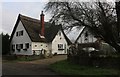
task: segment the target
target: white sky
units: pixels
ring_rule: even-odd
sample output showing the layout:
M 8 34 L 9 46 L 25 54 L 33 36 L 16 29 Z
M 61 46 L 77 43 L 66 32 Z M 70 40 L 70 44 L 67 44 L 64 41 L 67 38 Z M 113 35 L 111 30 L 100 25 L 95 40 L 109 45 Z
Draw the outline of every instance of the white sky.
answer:
M 43 10 L 44 12 L 45 3 L 46 5 L 47 1 L 43 1 L 39 2 L 40 1 L 36 2 L 29 2 L 32 1 L 34 0 L 31 0 L 28 2 L 14 2 L 14 0 L 11 0 L 9 3 L 9 0 L 4 0 L 4 2 L 2 2 L 2 6 L 0 6 L 1 10 L 2 8 L 1 12 L 2 16 L 1 14 L 0 18 L 1 16 L 2 28 L 0 28 L 0 32 L 7 33 L 8 33 L 10 36 L 14 27 L 19 14 L 20 14 L 31 17 L 37 19 L 41 18 L 40 17 L 41 11 Z M 72 37 L 75 37 L 77 38 L 79 32 L 76 32 L 76 31 L 74 28 L 71 34 L 70 32 L 68 35 L 70 38 L 70 39 L 74 40 L 76 39 Z M 49 21 L 49 20 L 51 17 L 49 13 L 45 13 L 45 21 Z
M 0 14 L 1 12 L 0 17 L 0 23 L 3 23 L 1 24 L 0 25 L 0 34 L 1 32 L 8 33 L 10 35 L 11 35 L 13 28 L 16 22 L 17 18 L 19 14 L 25 15 L 33 18 L 39 19 L 41 11 L 43 10 L 44 11 L 45 4 L 50 0 L 2 0 L 2 2 L 0 2 Z M 73 40 L 76 38 L 72 38 L 76 35 L 77 37 L 79 32 L 75 30 L 72 32 L 72 36 L 71 34 L 67 35 Z M 45 13 L 45 21 L 48 21 L 50 19 L 50 15 L 49 13 Z M 115 1 L 113 0 L 108 0 L 111 1 Z M 78 0 L 76 1 L 80 1 L 82 0 Z
M 13 28 L 16 22 L 17 18 L 19 14 L 25 15 L 33 18 L 39 19 L 41 11 L 43 10 L 45 9 L 43 9 L 46 3 L 47 2 L 3 2 L 2 5 L 2 29 L 4 33 L 8 33 L 11 34 Z M 50 18 L 50 14 L 45 14 L 45 21 L 48 21 Z

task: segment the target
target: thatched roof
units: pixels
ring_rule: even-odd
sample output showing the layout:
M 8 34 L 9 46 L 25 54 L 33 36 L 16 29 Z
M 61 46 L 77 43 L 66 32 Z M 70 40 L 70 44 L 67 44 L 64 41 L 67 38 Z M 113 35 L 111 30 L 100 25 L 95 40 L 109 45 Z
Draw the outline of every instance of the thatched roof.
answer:
M 40 38 L 39 34 L 41 29 L 40 20 L 35 19 L 25 16 L 24 16 L 20 14 L 19 14 L 18 18 L 12 33 L 11 35 L 10 42 L 11 40 L 12 39 L 16 29 L 18 25 L 19 21 L 21 21 L 29 36 L 32 42 L 51 42 L 54 38 L 60 29 L 61 30 L 62 30 L 63 33 L 69 45 L 71 42 L 65 34 L 63 30 L 61 29 L 63 28 L 59 25 L 51 24 L 52 23 L 45 22 L 45 38 Z

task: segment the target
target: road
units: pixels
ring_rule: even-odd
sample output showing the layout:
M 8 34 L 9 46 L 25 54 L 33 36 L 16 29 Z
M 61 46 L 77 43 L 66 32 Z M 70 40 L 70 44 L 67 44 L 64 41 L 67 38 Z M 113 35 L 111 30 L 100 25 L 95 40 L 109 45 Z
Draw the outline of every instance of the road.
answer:
M 7 63 L 7 61 L 3 61 L 2 66 L 2 74 L 5 75 L 58 75 L 56 73 L 49 69 L 49 65 L 58 61 L 67 59 L 67 56 L 65 55 L 57 55 L 59 56 L 55 56 L 51 58 L 44 59 L 32 61 L 26 61 L 12 62 L 8 61 Z

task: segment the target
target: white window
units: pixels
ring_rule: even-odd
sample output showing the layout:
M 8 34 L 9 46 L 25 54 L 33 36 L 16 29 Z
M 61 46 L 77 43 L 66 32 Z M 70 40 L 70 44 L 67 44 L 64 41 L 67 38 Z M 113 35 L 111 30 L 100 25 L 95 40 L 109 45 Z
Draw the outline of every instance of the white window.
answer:
M 63 44 L 58 44 L 58 50 L 63 50 L 64 48 L 63 49 Z

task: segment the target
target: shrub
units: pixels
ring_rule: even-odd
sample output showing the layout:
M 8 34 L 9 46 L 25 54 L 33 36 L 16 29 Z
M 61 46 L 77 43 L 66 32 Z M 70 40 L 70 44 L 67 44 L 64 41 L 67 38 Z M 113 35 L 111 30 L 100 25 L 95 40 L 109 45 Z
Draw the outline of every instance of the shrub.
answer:
M 72 56 L 68 57 L 68 60 L 73 63 L 75 63 L 81 65 L 91 66 L 96 67 L 111 68 L 120 68 L 120 65 L 119 67 L 120 63 L 120 56 L 118 55 L 102 55 L 98 52 L 100 51 L 93 51 L 91 54 L 91 56 L 89 56 L 89 53 L 85 51 L 82 50 L 78 52 L 77 55 Z

